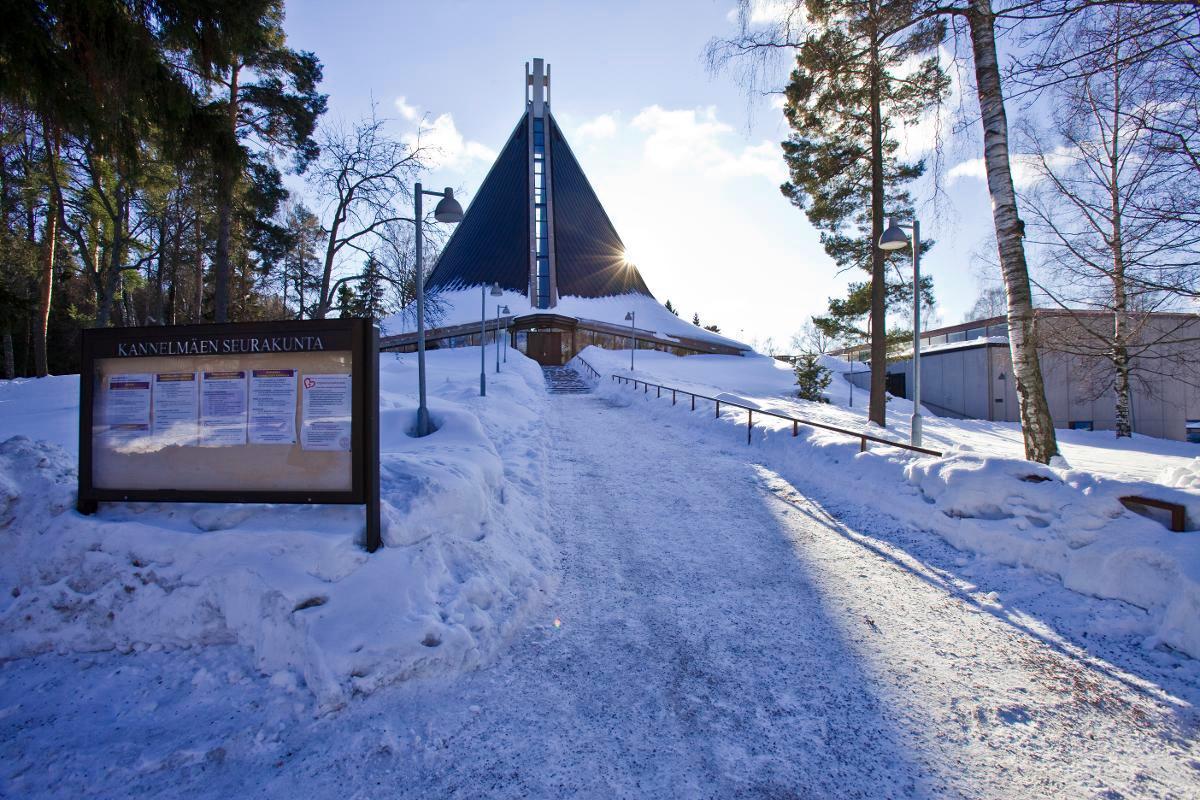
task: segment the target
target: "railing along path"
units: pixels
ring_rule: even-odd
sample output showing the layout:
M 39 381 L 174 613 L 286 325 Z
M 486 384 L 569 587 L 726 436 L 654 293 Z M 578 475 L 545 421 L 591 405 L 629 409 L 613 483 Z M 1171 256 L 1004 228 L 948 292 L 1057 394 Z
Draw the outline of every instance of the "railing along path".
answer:
M 840 433 L 860 440 L 860 452 L 866 451 L 868 441 L 905 450 L 939 457 L 943 454 L 939 451 L 903 443 L 861 432 L 809 420 L 802 419 L 775 412 L 763 410 L 674 387 L 662 385 L 612 373 L 611 378 L 617 382 L 626 385 L 632 383 L 634 391 L 640 385 L 644 387 L 644 393 L 648 393 L 648 388 L 656 388 L 657 397 L 661 399 L 663 390 L 670 391 L 673 405 L 677 403 L 678 395 L 691 397 L 691 410 L 695 411 L 697 398 L 715 403 L 715 418 L 720 418 L 722 404 L 748 412 L 747 425 L 747 444 L 751 443 L 755 413 L 793 422 L 792 437 L 798 436 L 800 425 Z M 596 377 L 601 377 L 591 366 L 583 362 Z
M 583 364 L 589 374 L 597 379 L 601 379 L 602 377 L 600 373 L 585 360 L 583 358 L 576 356 L 576 360 Z

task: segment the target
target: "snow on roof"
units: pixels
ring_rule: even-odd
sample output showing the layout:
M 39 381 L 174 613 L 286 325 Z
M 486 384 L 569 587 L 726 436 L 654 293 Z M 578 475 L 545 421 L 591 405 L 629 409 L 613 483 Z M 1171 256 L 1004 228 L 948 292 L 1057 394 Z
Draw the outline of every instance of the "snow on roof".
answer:
M 427 327 L 431 329 L 478 322 L 484 307 L 489 320 L 495 318 L 497 306 L 507 306 L 514 317 L 536 314 L 553 314 L 625 327 L 629 325 L 624 317 L 631 310 L 635 316 L 634 324 L 639 331 L 651 331 L 665 338 L 687 338 L 750 351 L 749 345 L 696 326 L 668 311 L 652 297 L 640 294 L 628 294 L 595 298 L 562 297 L 554 308 L 536 309 L 524 294 L 507 289 L 497 298 L 478 286 L 470 288 L 437 293 L 429 305 L 439 307 L 440 314 L 427 319 Z M 383 320 L 381 324 L 385 336 L 415 331 L 414 313 L 407 308 L 401 312 Z

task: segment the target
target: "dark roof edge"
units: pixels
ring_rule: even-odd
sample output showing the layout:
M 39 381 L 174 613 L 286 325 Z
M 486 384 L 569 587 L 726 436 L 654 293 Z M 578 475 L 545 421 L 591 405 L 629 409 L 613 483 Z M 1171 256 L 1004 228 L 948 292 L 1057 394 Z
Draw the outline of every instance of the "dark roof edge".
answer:
M 547 114 L 558 133 L 558 137 L 568 154 L 578 167 L 578 171 L 589 190 L 595 198 L 598 206 L 606 221 L 623 248 L 624 243 L 604 204 L 591 182 L 579 159 L 575 154 L 561 128 L 552 114 L 548 109 Z M 649 297 L 656 300 L 638 266 L 633 264 L 646 288 Z
M 430 271 L 428 280 L 432 278 L 435 270 L 440 266 L 441 256 L 449 247 L 459 233 L 471 211 L 479 192 L 499 166 L 501 160 L 501 156 L 518 135 L 529 113 L 528 110 L 521 115 L 509 136 L 502 146 L 488 171 L 478 186 L 475 194 L 468 205 L 463 218 L 457 225 L 441 251 L 437 260 Z M 456 289 L 455 284 L 446 284 L 442 291 Z M 460 284 L 461 288 L 468 288 L 467 284 Z M 522 292 L 523 296 L 527 296 L 527 292 Z

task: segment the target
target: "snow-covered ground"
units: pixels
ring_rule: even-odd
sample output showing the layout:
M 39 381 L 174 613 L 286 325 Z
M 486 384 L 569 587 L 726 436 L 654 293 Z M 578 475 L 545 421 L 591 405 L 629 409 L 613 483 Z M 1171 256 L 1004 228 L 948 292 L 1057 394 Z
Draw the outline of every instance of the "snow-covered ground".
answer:
M 0 668 L 0 796 L 373 797 L 1066 797 L 1195 796 L 1200 785 L 1200 663 L 1156 642 L 1156 620 L 1135 605 L 1085 596 L 1038 572 L 953 548 L 937 535 L 895 520 L 882 496 L 896 488 L 871 477 L 875 456 L 859 457 L 853 444 L 841 464 L 813 458 L 805 470 L 782 460 L 765 439 L 752 446 L 723 424 L 617 393 L 539 398 L 504 382 L 490 387 L 488 402 L 513 393 L 545 420 L 545 463 L 551 466 L 546 524 L 560 556 L 562 584 L 531 612 L 520 634 L 487 667 L 471 672 L 430 672 L 380 687 L 327 714 L 307 691 L 258 671 L 251 648 L 231 644 L 162 652 L 54 654 L 9 661 Z M 502 460 L 529 461 L 521 447 L 496 447 Z M 847 492 L 828 491 L 826 473 L 848 481 Z M 471 409 L 465 377 L 458 405 Z
M 82 517 L 73 510 L 78 389 L 75 376 L 0 384 L 0 660 L 46 653 L 181 650 L 235 642 L 249 649 L 255 669 L 282 687 L 306 687 L 326 709 L 341 706 L 348 698 L 415 675 L 473 668 L 490 660 L 554 589 L 556 569 L 544 522 L 546 447 L 544 385 L 536 363 L 512 356 L 488 399 L 478 398 L 479 350 L 436 351 L 430 354 L 431 413 L 439 430 L 423 440 L 406 435 L 415 416 L 415 355 L 381 357 L 381 475 L 385 548 L 369 557 L 359 545 L 363 528 L 362 507 L 104 504 L 98 516 Z
M 1192 529 L 1200 522 L 1200 492 L 1187 488 L 1200 462 L 1182 462 L 1183 469 L 1160 462 L 1160 483 L 1063 466 L 1049 468 L 1006 455 L 976 433 L 986 422 L 967 427 L 951 419 L 934 422 L 942 441 L 926 444 L 946 447 L 945 458 L 920 456 L 877 444 L 863 454 L 856 439 L 834 432 L 802 426 L 795 438 L 790 422 L 759 415 L 753 437 L 756 447 L 753 455 L 797 483 L 819 487 L 833 496 L 875 508 L 912 525 L 934 531 L 955 547 L 1054 576 L 1076 591 L 1135 604 L 1147 611 L 1148 647 L 1164 643 L 1200 659 L 1200 533 L 1172 533 L 1159 522 L 1133 514 L 1119 503 L 1120 496 L 1152 496 L 1185 504 Z M 839 405 L 848 395 L 848 383 L 837 379 L 828 405 L 795 399 L 790 371 L 763 357 L 695 356 L 685 358 L 638 352 L 635 375 L 641 379 L 854 430 L 868 430 L 860 411 Z M 718 426 L 734 441 L 746 442 L 747 412 L 726 407 L 720 420 L 714 420 L 713 403 L 704 403 L 693 414 L 689 398 L 679 397 L 679 403 L 602 377 L 597 389 L 612 400 L 699 431 Z M 628 355 L 589 347 L 579 356 L 602 374 L 628 374 Z M 888 416 L 911 414 L 911 403 L 893 399 Z M 1126 453 L 1110 456 L 1097 452 L 1091 458 L 1115 465 Z M 1095 441 L 1087 447 L 1100 452 L 1102 442 Z
M 839 376 L 851 366 L 840 359 L 824 356 L 823 363 L 836 373 L 825 393 L 831 402 L 823 405 L 795 399 L 795 381 L 790 365 L 767 357 L 691 356 L 683 359 L 654 351 L 637 351 L 636 369 L 646 380 L 689 388 L 712 396 L 722 391 L 740 394 L 764 408 L 850 429 L 866 429 L 868 395 Z M 1139 435 L 1120 441 L 1109 431 L 1081 431 L 1061 429 L 1056 432 L 1062 454 L 1071 466 L 1107 476 L 1161 482 L 1168 468 L 1190 467 L 1200 454 L 1200 445 Z M 927 409 L 923 413 L 924 446 L 943 451 L 952 447 L 981 454 L 1020 458 L 1024 456 L 1020 428 L 1014 423 L 939 418 Z M 912 403 L 902 398 L 890 398 L 887 410 L 888 436 L 904 442 L 909 440 Z M 583 356 L 598 362 L 595 366 L 607 376 L 612 373 L 628 374 L 629 354 L 595 349 Z

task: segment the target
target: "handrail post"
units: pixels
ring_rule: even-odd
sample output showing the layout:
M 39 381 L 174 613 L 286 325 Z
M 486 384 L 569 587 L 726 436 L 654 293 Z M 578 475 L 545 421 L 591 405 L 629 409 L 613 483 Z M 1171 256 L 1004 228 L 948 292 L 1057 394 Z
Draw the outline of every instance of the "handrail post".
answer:
M 793 437 L 798 437 L 798 426 L 799 422 L 797 420 L 793 420 Z
M 656 389 L 657 396 L 660 400 L 661 398 L 661 386 L 657 386 Z
M 748 409 L 747 439 L 747 444 L 751 444 L 751 439 L 753 420 L 753 411 Z
M 721 401 L 717 400 L 715 402 L 716 406 L 716 410 L 715 417 L 719 419 L 720 413 L 720 402 Z
M 867 441 L 865 436 L 860 437 L 860 452 L 866 452 L 867 448 Z
M 676 405 L 676 390 L 672 388 L 672 406 Z
M 695 412 L 695 396 L 693 393 L 691 396 L 691 411 Z

